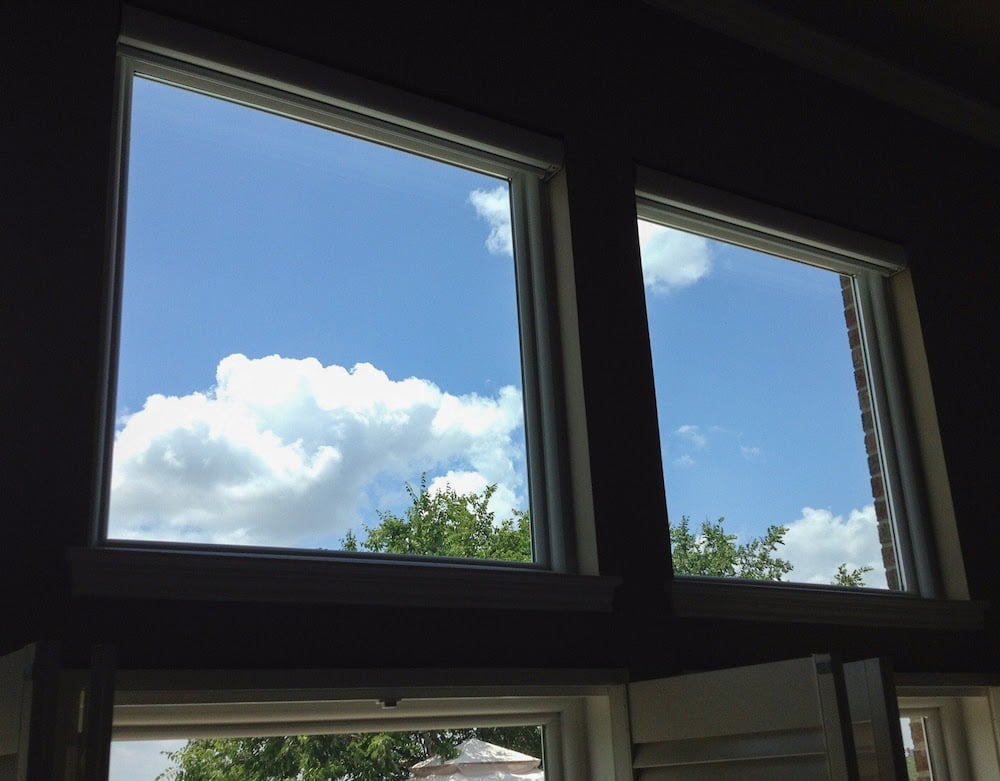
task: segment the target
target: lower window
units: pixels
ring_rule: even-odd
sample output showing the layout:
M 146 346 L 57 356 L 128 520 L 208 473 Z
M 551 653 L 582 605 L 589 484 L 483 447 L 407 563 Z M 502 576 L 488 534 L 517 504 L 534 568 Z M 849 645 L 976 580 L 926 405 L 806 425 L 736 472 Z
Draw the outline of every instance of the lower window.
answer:
M 403 781 L 416 778 L 429 778 L 433 781 L 457 781 L 474 776 L 506 781 L 545 781 L 543 728 L 539 725 L 491 727 L 449 727 L 441 729 L 281 736 L 217 737 L 148 741 L 117 741 L 112 743 L 109 781 L 135 781 L 211 779 L 215 781 L 270 781 L 274 779 L 336 779 L 340 781 Z

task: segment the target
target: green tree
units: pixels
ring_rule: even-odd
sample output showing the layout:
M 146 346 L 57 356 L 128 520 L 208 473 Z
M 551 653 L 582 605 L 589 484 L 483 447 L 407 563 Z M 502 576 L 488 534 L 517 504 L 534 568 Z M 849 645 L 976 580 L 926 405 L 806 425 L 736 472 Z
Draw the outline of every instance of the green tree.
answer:
M 779 546 L 783 545 L 787 527 L 779 525 L 769 526 L 765 534 L 744 544 L 739 543 L 737 535 L 726 533 L 723 517 L 714 522 L 704 521 L 697 531 L 692 531 L 689 517 L 683 516 L 679 524 L 671 527 L 670 534 L 672 558 L 675 574 L 743 578 L 767 581 L 780 581 L 793 570 L 793 565 L 778 555 Z M 849 569 L 847 563 L 840 563 L 830 584 L 852 587 L 864 587 L 864 576 L 875 568 L 868 566 Z
M 782 545 L 787 528 L 783 526 L 769 526 L 765 534 L 746 543 L 740 543 L 736 534 L 727 533 L 724 527 L 724 518 L 720 518 L 715 522 L 703 521 L 698 531 L 692 531 L 689 517 L 683 516 L 679 524 L 671 526 L 670 535 L 673 566 L 676 574 L 745 578 L 759 580 L 779 581 L 793 569 L 793 565 L 777 555 L 778 546 Z
M 459 493 L 449 486 L 431 493 L 428 489 L 425 474 L 417 491 L 410 485 L 406 486 L 411 502 L 402 516 L 389 512 L 379 512 L 379 522 L 374 528 L 364 524 L 365 540 L 359 544 L 361 549 L 374 552 L 489 559 L 508 561 L 529 562 L 532 558 L 529 513 L 512 508 L 510 517 L 498 523 L 488 505 L 496 490 L 497 485 L 489 485 L 482 492 Z M 349 531 L 342 541 L 342 550 L 358 551 L 359 543 L 353 531 Z
M 176 766 L 157 777 L 157 781 L 341 781 L 401 781 L 409 776 L 409 767 L 431 755 L 449 758 L 456 755 L 459 744 L 471 736 L 541 758 L 541 731 L 539 727 L 470 728 L 435 731 L 394 732 L 274 737 L 254 737 L 192 740 L 179 750 L 166 753 Z
M 870 566 L 865 566 L 849 570 L 846 563 L 841 563 L 838 567 L 831 585 L 836 585 L 852 587 L 860 587 L 864 586 L 864 576 L 869 572 L 873 571 L 874 567 Z

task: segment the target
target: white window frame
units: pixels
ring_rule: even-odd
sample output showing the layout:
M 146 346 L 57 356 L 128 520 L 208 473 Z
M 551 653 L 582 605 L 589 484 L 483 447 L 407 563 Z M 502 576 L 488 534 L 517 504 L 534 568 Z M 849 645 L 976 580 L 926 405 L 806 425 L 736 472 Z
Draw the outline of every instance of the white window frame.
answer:
M 479 726 L 542 725 L 543 731 L 545 781 L 590 781 L 631 778 L 626 707 L 622 671 L 604 670 L 567 672 L 550 670 L 460 671 L 376 670 L 338 671 L 119 671 L 116 680 L 111 740 L 301 735 Z
M 970 602 L 950 501 L 937 427 L 925 364 L 919 362 L 924 353 L 902 246 L 640 166 L 636 169 L 637 216 L 663 225 L 852 276 L 878 436 L 902 590 L 891 591 L 677 576 L 671 585 L 676 613 L 686 615 L 932 627 L 981 625 L 983 606 Z
M 896 688 L 900 717 L 925 718 L 929 756 L 934 781 L 969 781 L 1000 776 L 1000 687 L 969 683 L 955 683 L 946 681 L 963 676 L 913 676 L 900 676 L 901 682 Z
M 95 595 L 127 592 L 146 597 L 187 595 L 191 598 L 258 599 L 261 573 L 275 575 L 285 593 L 273 593 L 270 599 L 452 606 L 487 603 L 497 607 L 610 610 L 614 581 L 592 577 L 597 574 L 596 543 L 585 500 L 589 487 L 589 467 L 573 432 L 585 430 L 581 404 L 571 396 L 576 383 L 564 376 L 564 353 L 576 365 L 574 284 L 568 254 L 558 249 L 568 233 L 560 144 L 552 139 L 326 67 L 125 6 L 119 45 L 116 143 L 110 189 L 112 199 L 105 330 L 106 358 L 100 381 L 97 496 L 88 547 L 70 551 L 76 592 Z M 131 86 L 137 74 L 509 180 L 515 253 L 527 457 L 534 561 L 528 564 L 360 553 L 109 540 L 107 526 L 120 303 Z M 158 573 L 155 585 L 146 574 L 155 567 Z

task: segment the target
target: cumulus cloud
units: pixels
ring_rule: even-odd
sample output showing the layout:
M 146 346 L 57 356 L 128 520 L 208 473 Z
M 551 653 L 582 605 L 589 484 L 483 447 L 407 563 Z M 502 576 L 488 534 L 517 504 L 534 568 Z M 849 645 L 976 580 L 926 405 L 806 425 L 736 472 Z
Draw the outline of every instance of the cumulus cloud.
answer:
M 187 739 L 171 739 L 167 740 L 139 741 L 112 741 L 110 754 L 109 781 L 131 781 L 142 778 L 155 778 L 162 772 L 175 767 L 174 763 L 165 756 L 165 752 L 178 750 L 187 744 Z
M 826 584 L 831 582 L 839 564 L 846 563 L 849 571 L 866 565 L 875 568 L 865 576 L 865 585 L 884 588 L 886 584 L 878 535 L 877 520 L 873 504 L 851 511 L 847 516 L 835 515 L 829 510 L 806 507 L 802 508 L 802 517 L 788 524 L 783 546 L 779 555 L 795 565 L 790 579 L 798 582 Z
M 493 397 L 448 394 L 423 378 L 392 379 L 371 364 L 361 363 L 350 369 L 335 365 L 323 366 L 316 358 L 292 359 L 275 355 L 254 359 L 235 353 L 219 362 L 214 390 L 179 396 L 150 395 L 142 410 L 121 419 L 115 441 L 108 534 L 116 538 L 298 546 L 335 546 L 347 528 L 358 529 L 361 521 L 374 522 L 374 509 L 381 508 L 380 484 L 398 489 L 427 470 L 431 486 L 449 478 L 457 491 L 471 485 L 499 484 L 495 498 L 511 507 L 527 507 L 523 492 L 523 415 L 520 391 L 507 385 Z
M 490 191 L 475 190 L 469 194 L 469 200 L 477 212 L 478 216 L 486 220 L 490 227 L 490 232 L 486 240 L 486 246 L 491 253 L 506 255 L 513 257 L 510 202 L 508 186 L 502 185 Z
M 448 487 L 460 494 L 480 493 L 491 483 L 479 472 L 449 470 L 445 475 L 434 478 L 428 485 L 428 492 L 434 494 Z M 499 483 L 487 506 L 497 522 L 509 518 L 513 509 L 527 509 L 527 504 L 519 499 L 509 486 Z
M 644 283 L 649 290 L 657 294 L 663 294 L 692 285 L 711 272 L 711 261 L 709 243 L 706 238 L 645 221 L 639 219 L 638 227 Z
M 699 426 L 690 424 L 686 424 L 679 427 L 675 432 L 675 434 L 684 438 L 691 442 L 694 446 L 700 449 L 705 448 L 708 442 L 707 438 L 701 431 Z

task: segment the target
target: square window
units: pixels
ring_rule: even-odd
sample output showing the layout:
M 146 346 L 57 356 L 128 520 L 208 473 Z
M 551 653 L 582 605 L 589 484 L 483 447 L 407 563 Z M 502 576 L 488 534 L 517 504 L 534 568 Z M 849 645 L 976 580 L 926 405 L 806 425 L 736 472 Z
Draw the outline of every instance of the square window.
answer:
M 899 496 L 904 473 L 913 480 L 902 441 L 892 423 L 903 418 L 883 277 L 899 268 L 889 261 L 879 264 L 821 243 L 800 240 L 791 232 L 654 197 L 640 199 L 638 230 L 651 345 L 674 574 L 897 590 L 918 588 L 911 527 L 915 515 Z
M 118 341 L 108 439 L 114 442 L 106 478 L 104 543 L 395 554 L 548 563 L 548 542 L 542 538 L 543 499 L 530 502 L 529 469 L 544 469 L 542 454 L 528 453 L 540 402 L 524 393 L 537 385 L 538 361 L 522 361 L 522 342 L 537 356 L 528 264 L 532 228 L 525 204 L 541 183 L 537 170 L 425 133 L 174 63 L 127 54 L 124 63 L 122 213 L 117 266 Z

